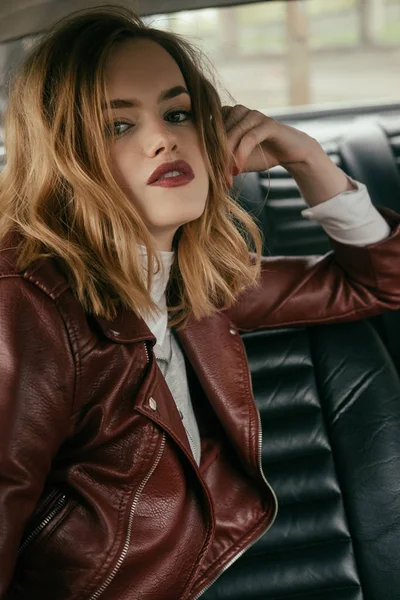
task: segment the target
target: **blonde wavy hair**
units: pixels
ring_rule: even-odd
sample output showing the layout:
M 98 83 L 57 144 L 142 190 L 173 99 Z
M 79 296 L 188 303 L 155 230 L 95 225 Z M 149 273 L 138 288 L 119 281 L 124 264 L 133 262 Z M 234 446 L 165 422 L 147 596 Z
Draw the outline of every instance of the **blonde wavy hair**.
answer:
M 0 239 L 14 228 L 23 236 L 18 251 L 18 270 L 23 271 L 38 258 L 53 257 L 61 267 L 85 311 L 109 319 L 116 318 L 118 309 L 125 308 L 146 316 L 156 308 L 149 294 L 153 272 L 150 268 L 146 280 L 135 243 L 146 245 L 149 263 L 161 266 L 154 243 L 139 213 L 115 181 L 109 166 L 110 141 L 104 133 L 111 113 L 102 109 L 103 102 L 109 103 L 104 75 L 105 63 L 114 45 L 129 38 L 148 38 L 158 43 L 168 51 L 180 68 L 192 98 L 193 114 L 209 175 L 209 193 L 204 212 L 199 218 L 180 227 L 174 239 L 175 258 L 167 291 L 169 325 L 178 328 L 185 326 L 190 313 L 198 320 L 231 305 L 242 290 L 257 283 L 260 273 L 262 239 L 256 223 L 228 193 L 224 173 L 229 154 L 221 110 L 221 101 L 210 76 L 206 75 L 201 53 L 182 37 L 147 26 L 132 10 L 119 6 L 109 5 L 76 12 L 58 22 L 36 43 L 12 78 L 8 104 L 4 122 L 7 163 L 0 177 Z

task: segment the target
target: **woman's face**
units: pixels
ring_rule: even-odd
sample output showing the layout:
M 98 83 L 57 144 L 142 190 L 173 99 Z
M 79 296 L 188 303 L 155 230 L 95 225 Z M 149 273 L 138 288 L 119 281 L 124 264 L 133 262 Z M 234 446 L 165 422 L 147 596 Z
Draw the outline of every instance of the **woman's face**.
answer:
M 113 122 L 109 125 L 116 135 L 112 143 L 112 171 L 118 183 L 135 205 L 161 250 L 170 250 L 174 234 L 180 226 L 199 217 L 203 213 L 208 193 L 209 180 L 195 125 L 191 117 L 191 99 L 182 74 L 177 64 L 164 48 L 150 39 L 127 40 L 114 48 L 108 60 L 105 71 L 107 90 L 111 101 L 120 101 L 112 110 Z M 180 161 L 177 165 L 165 164 Z M 154 173 L 161 166 L 163 171 Z

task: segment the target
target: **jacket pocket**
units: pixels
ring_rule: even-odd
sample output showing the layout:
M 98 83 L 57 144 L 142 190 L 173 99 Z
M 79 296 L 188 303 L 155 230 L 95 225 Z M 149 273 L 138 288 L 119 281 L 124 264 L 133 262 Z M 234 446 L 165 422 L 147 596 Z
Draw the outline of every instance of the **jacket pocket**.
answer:
M 26 550 L 36 539 L 53 521 L 66 505 L 68 500 L 67 495 L 63 492 L 57 489 L 53 489 L 50 493 L 45 496 L 43 500 L 39 502 L 34 512 L 31 517 L 25 530 L 18 551 L 18 556 L 25 552 Z

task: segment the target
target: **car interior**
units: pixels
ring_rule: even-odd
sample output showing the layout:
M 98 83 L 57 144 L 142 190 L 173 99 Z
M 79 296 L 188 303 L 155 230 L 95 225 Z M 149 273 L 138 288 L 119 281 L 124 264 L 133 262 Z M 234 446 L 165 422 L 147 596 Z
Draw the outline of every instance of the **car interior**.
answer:
M 373 318 L 343 324 L 285 327 L 242 334 L 252 379 L 255 400 L 261 416 L 263 437 L 262 454 L 263 471 L 278 497 L 279 511 L 273 527 L 227 569 L 200 597 L 209 600 L 399 600 L 400 590 L 400 311 L 390 311 Z M 210 22 L 220 10 L 230 24 L 234 18 L 248 24 L 245 9 L 258 10 L 254 28 L 258 36 L 268 35 L 268 26 L 257 26 L 264 10 L 302 10 L 307 4 L 315 33 L 320 25 L 328 35 L 338 24 L 336 46 L 345 40 L 344 30 L 361 15 L 361 28 L 355 33 L 356 41 L 330 52 L 328 60 L 345 65 L 330 87 L 347 87 L 351 78 L 363 75 L 372 94 L 329 101 L 290 102 L 294 96 L 270 104 L 267 92 L 263 104 L 252 106 L 277 120 L 303 130 L 317 139 L 329 156 L 346 173 L 367 186 L 373 203 L 400 212 L 400 79 L 395 69 L 388 70 L 387 89 L 374 64 L 362 74 L 356 64 L 350 77 L 352 56 L 361 57 L 375 48 L 386 66 L 393 55 L 400 59 L 400 0 L 333 0 L 328 11 L 329 0 L 304 0 L 249 2 L 230 0 L 145 0 L 124 4 L 134 7 L 145 18 L 164 24 L 169 16 L 177 31 L 180 17 L 189 25 L 203 10 Z M 318 223 L 302 218 L 301 211 L 307 207 L 294 180 L 282 166 L 261 172 L 236 175 L 232 192 L 256 219 L 264 237 L 263 254 L 270 256 L 322 255 L 331 251 L 328 235 Z M 14 1 L 0 7 L 0 70 L 3 80 L 36 35 L 61 16 L 80 8 L 95 6 L 98 2 L 51 0 Z M 269 50 L 282 66 L 299 43 L 302 49 L 300 26 L 288 54 L 282 57 L 273 45 Z M 232 85 L 240 88 L 239 67 L 229 65 Z M 379 39 L 375 38 L 378 15 L 386 20 Z M 214 46 L 206 35 L 203 50 L 213 58 Z M 309 46 L 309 54 L 328 54 L 328 50 Z M 0 128 L 0 157 L 4 166 L 6 159 Z M 244 99 L 235 94 L 242 104 L 252 95 L 252 82 Z M 255 54 L 258 66 L 263 64 L 263 53 Z M 6 94 L 2 94 L 0 110 L 6 106 Z M 251 61 L 247 63 L 250 80 L 253 67 Z M 225 38 L 233 40 L 231 29 Z M 328 65 L 323 72 L 329 79 Z

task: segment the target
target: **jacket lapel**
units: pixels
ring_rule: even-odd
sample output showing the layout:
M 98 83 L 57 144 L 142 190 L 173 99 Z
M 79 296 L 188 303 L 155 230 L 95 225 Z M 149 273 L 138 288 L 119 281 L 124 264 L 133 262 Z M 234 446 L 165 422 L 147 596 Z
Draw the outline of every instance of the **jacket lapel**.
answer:
M 93 317 L 105 335 L 114 342 L 126 344 L 144 342 L 148 348 L 149 366 L 139 391 L 135 399 L 135 409 L 171 435 L 185 453 L 194 461 L 188 439 L 178 410 L 169 388 L 157 364 L 152 348 L 156 342 L 156 338 L 148 327 L 144 320 L 132 311 L 124 310 L 119 312 L 113 321 L 98 317 Z
M 221 312 L 211 317 L 196 321 L 191 317 L 186 327 L 176 333 L 207 397 L 215 410 L 217 416 L 230 439 L 252 473 L 258 474 L 258 466 L 257 462 L 259 427 L 257 413 L 251 388 L 251 382 L 245 350 L 238 331 L 225 315 Z

